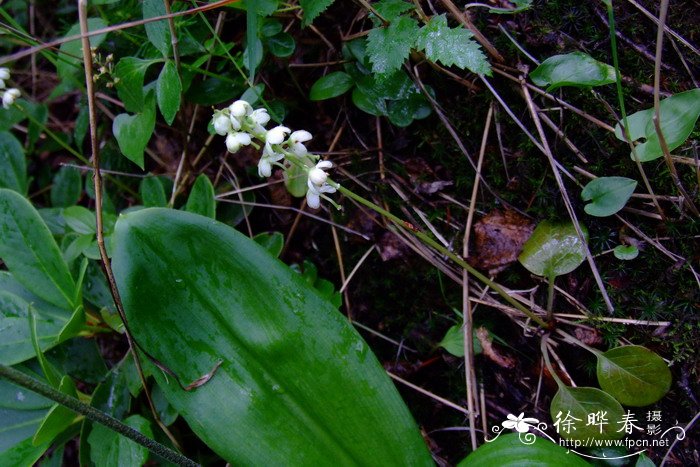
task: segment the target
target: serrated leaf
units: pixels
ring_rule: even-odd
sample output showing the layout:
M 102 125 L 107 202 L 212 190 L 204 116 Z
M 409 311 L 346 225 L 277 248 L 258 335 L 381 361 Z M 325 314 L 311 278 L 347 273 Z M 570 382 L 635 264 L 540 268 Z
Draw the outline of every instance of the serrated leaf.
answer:
M 147 448 L 100 424 L 95 424 L 92 429 L 88 439 L 90 446 L 90 458 L 97 466 L 105 467 L 142 466 L 148 458 L 149 453 Z M 139 415 L 132 415 L 122 422 L 149 438 L 153 436 L 149 421 Z
M 530 77 L 535 84 L 539 86 L 549 85 L 546 91 L 551 91 L 564 86 L 591 87 L 615 83 L 616 79 L 615 69 L 609 65 L 594 59 L 590 56 L 581 52 L 574 52 L 569 54 L 557 55 L 548 58 L 530 73 Z
M 212 218 L 216 218 L 216 204 L 214 187 L 208 177 L 201 173 L 197 178 L 192 188 L 185 207 L 186 211 Z
M 23 195 L 27 193 L 27 182 L 26 163 L 24 150 L 20 142 L 10 133 L 6 131 L 0 131 L 0 188 L 7 188 L 15 191 Z
M 324 11 L 335 1 L 333 0 L 300 0 L 299 3 L 303 11 L 303 17 L 302 26 L 306 27 L 310 24 Z
M 142 112 L 144 104 L 144 95 L 143 91 L 145 75 L 147 70 L 152 64 L 157 63 L 157 60 L 149 60 L 132 57 L 123 57 L 117 64 L 114 69 L 114 74 L 118 79 L 115 86 L 119 97 L 124 104 L 126 110 L 133 113 Z
M 161 71 L 156 84 L 156 92 L 158 107 L 166 122 L 171 125 L 180 107 L 181 94 L 182 90 L 182 86 L 178 72 L 174 62 L 167 60 Z
M 120 216 L 115 232 L 116 244 L 113 267 L 133 336 L 156 359 L 174 371 L 185 382 L 195 381 L 220 366 L 208 381 L 193 391 L 183 391 L 173 379 L 156 370 L 153 375 L 169 401 L 200 438 L 227 461 L 237 465 L 319 465 L 333 459 L 334 463 L 429 466 L 433 462 L 413 419 L 378 361 L 345 317 L 307 285 L 303 280 L 254 241 L 233 229 L 208 218 L 181 211 L 151 208 Z
M 62 80 L 71 82 L 71 84 L 77 83 L 76 75 L 84 73 L 81 64 L 83 60 L 82 47 L 81 39 L 71 40 L 60 45 L 58 58 L 56 65 L 57 71 Z M 87 30 L 93 31 L 105 28 L 108 25 L 100 18 L 88 18 L 87 23 Z M 90 42 L 91 47 L 99 47 L 106 37 L 106 33 L 92 36 L 91 35 Z M 80 34 L 80 25 L 76 22 L 67 32 L 64 37 L 68 37 Z
M 535 437 L 531 443 L 525 443 L 526 439 L 517 433 L 500 435 L 497 439 L 485 443 L 458 464 L 458 467 L 485 467 L 489 466 L 508 467 L 519 467 L 527 465 L 542 467 L 560 467 L 565 465 L 571 467 L 583 467 L 591 465 L 565 448 L 540 437 Z
M 491 70 L 489 62 L 481 50 L 479 44 L 472 39 L 473 35 L 470 31 L 462 27 L 452 28 L 448 27 L 446 15 L 442 14 L 432 17 L 417 33 L 416 48 L 424 51 L 428 59 L 434 62 L 439 62 L 445 66 L 456 66 L 462 69 L 467 69 L 477 74 L 491 75 Z
M 414 5 L 403 0 L 381 0 L 372 5 L 375 9 L 386 21 L 391 22 L 403 13 L 415 9 Z
M 341 71 L 336 71 L 322 77 L 313 84 L 310 90 L 310 99 L 315 101 L 329 99 L 343 94 L 352 88 L 354 83 L 352 77 L 346 73 Z
M 0 256 L 14 276 L 24 287 L 41 298 L 63 309 L 73 310 L 74 306 L 73 299 L 76 286 L 57 245 L 48 228 L 32 205 L 17 192 L 2 188 L 0 192 L 0 248 Z
M 367 52 L 372 65 L 372 72 L 380 74 L 389 73 L 399 69 L 408 57 L 411 49 L 412 49 L 419 31 L 418 24 L 415 19 L 405 16 L 401 16 L 394 21 L 387 27 L 380 27 L 371 30 L 368 36 L 367 48 Z
M 624 260 L 630 260 L 634 259 L 639 255 L 639 251 L 637 247 L 633 245 L 617 245 L 613 251 L 614 255 L 617 259 Z
M 76 204 L 80 198 L 82 191 L 82 177 L 79 169 L 74 167 L 64 166 L 56 174 L 53 179 L 53 183 L 50 194 L 51 204 L 55 207 L 68 207 Z
M 170 32 L 166 20 L 159 20 L 161 21 L 149 22 L 144 25 L 148 39 L 164 57 L 168 57 L 170 52 L 170 41 L 171 43 Z M 143 0 L 142 9 L 143 19 L 147 19 L 155 17 L 162 16 L 167 14 L 164 4 L 162 0 Z
M 601 177 L 593 180 L 586 185 L 581 193 L 581 198 L 585 201 L 592 201 L 584 207 L 585 212 L 592 216 L 603 217 L 609 216 L 615 214 L 623 208 L 633 193 L 637 185 L 637 181 L 624 177 L 613 176 L 615 177 Z
M 669 150 L 673 151 L 684 143 L 693 130 L 700 114 L 700 87 L 692 90 L 676 94 L 660 102 L 660 126 Z M 644 141 L 636 145 L 636 155 L 642 163 L 660 158 L 663 154 L 653 121 L 654 109 L 650 108 L 630 115 L 627 120 L 632 141 Z M 615 127 L 615 134 L 618 139 L 625 141 L 621 126 L 619 122 Z M 629 156 L 634 159 L 633 153 Z
M 598 361 L 597 366 L 598 381 L 602 389 L 610 394 L 621 403 L 628 406 L 640 407 L 652 404 L 662 398 L 670 388 L 672 380 L 671 372 L 662 358 L 645 347 L 632 345 L 614 348 L 604 353 L 597 354 Z
M 554 425 L 557 429 L 560 436 L 567 439 L 576 440 L 594 439 L 599 440 L 620 439 L 625 435 L 624 430 L 619 430 L 624 414 L 623 408 L 617 400 L 607 393 L 599 389 L 590 387 L 574 387 L 560 386 L 550 405 L 550 413 L 555 424 L 560 421 L 559 425 Z M 589 424 L 588 415 L 605 412 L 606 424 Z M 567 417 L 570 417 L 571 426 L 568 431 L 565 426 Z
M 585 259 L 585 248 L 578 236 L 574 225 L 570 223 L 560 224 L 553 224 L 547 221 L 542 221 L 535 229 L 525 244 L 518 260 L 524 267 L 534 274 L 549 278 L 569 273 L 578 267 Z M 587 229 L 581 225 L 580 227 L 584 234 L 586 242 L 588 241 Z
M 113 122 L 112 130 L 117 141 L 122 154 L 142 169 L 144 168 L 144 152 L 152 135 L 155 128 L 155 97 L 152 92 L 148 94 L 144 105 L 143 112 L 134 115 L 124 114 L 117 115 Z

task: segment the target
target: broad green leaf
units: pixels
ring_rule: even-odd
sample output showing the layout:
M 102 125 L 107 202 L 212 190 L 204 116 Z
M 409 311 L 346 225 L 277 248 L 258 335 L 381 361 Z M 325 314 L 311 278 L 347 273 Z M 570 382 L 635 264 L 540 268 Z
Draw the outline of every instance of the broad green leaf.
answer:
M 497 439 L 485 443 L 458 464 L 458 467 L 488 467 L 492 466 L 507 467 L 535 466 L 540 467 L 559 467 L 563 466 L 582 467 L 590 465 L 577 455 L 562 447 L 543 438 L 534 436 L 534 434 L 520 435 L 516 433 L 500 435 Z M 530 439 L 528 435 L 535 437 Z
M 613 215 L 623 208 L 633 193 L 637 185 L 637 181 L 624 177 L 612 176 L 614 177 L 601 177 L 593 180 L 586 185 L 582 191 L 581 198 L 585 201 L 592 201 L 584 207 L 585 212 L 592 216 L 603 217 Z
M 530 77 L 537 86 L 548 86 L 547 92 L 564 86 L 589 87 L 610 84 L 616 81 L 615 69 L 611 66 L 596 60 L 583 52 L 574 52 L 569 54 L 557 55 L 548 58 L 530 73 Z
M 75 232 L 81 234 L 96 234 L 96 217 L 95 213 L 82 206 L 71 206 L 63 210 L 63 216 L 67 226 Z
M 96 339 L 88 339 L 80 337 L 75 337 L 53 348 L 45 354 L 64 373 L 75 379 L 91 384 L 98 384 L 104 380 L 108 370 L 102 357 L 99 350 Z
M 274 36 L 279 33 L 283 31 L 283 26 L 281 22 L 275 18 L 263 18 L 262 23 L 260 29 L 261 37 L 269 38 Z
M 158 60 L 147 60 L 134 57 L 124 57 L 115 66 L 114 73 L 118 79 L 115 86 L 119 97 L 124 104 L 126 110 L 133 113 L 142 112 L 144 105 L 144 95 L 143 91 L 145 75 L 148 68 Z
M 384 98 L 372 91 L 358 87 L 354 87 L 352 94 L 352 101 L 358 108 L 369 114 L 376 116 L 382 116 L 387 114 L 387 106 Z
M 164 425 L 168 426 L 175 422 L 175 421 L 179 415 L 175 408 L 168 402 L 162 390 L 156 384 L 152 391 L 151 395 L 155 409 L 157 410 L 160 420 Z
M 82 179 L 80 170 L 74 167 L 64 166 L 56 174 L 53 179 L 53 183 L 50 194 L 51 202 L 54 207 L 68 207 L 76 204 L 80 198 L 82 191 Z
M 177 374 L 184 383 L 199 380 L 199 388 L 184 392 L 172 378 L 154 370 L 154 377 L 168 399 L 199 437 L 228 462 L 246 465 L 316 465 L 325 463 L 391 465 L 432 465 L 432 460 L 413 419 L 381 365 L 345 317 L 324 300 L 295 273 L 251 239 L 225 225 L 208 218 L 181 211 L 151 208 L 121 216 L 115 229 L 116 245 L 113 266 L 133 336 L 149 353 Z
M 597 373 L 598 381 L 602 389 L 610 394 L 623 404 L 629 406 L 640 407 L 652 404 L 662 398 L 670 388 L 672 380 L 671 372 L 662 358 L 645 347 L 631 345 L 614 348 L 602 354 L 598 354 Z
M 415 9 L 415 6 L 409 2 L 402 0 L 380 0 L 379 2 L 373 3 L 373 6 L 382 17 L 389 22 L 393 21 L 403 13 Z
M 578 267 L 585 259 L 585 246 L 579 238 L 573 224 L 553 224 L 547 221 L 542 221 L 536 228 L 524 246 L 522 252 L 518 258 L 519 262 L 527 269 L 534 274 L 549 278 L 569 273 Z M 581 225 L 581 229 L 584 234 L 587 243 L 588 235 L 586 227 Z
M 438 345 L 454 356 L 461 357 L 465 357 L 464 348 L 464 333 L 462 329 L 462 325 L 455 325 L 449 328 L 441 342 Z M 480 342 L 477 337 L 475 329 L 472 334 L 473 347 L 475 356 L 481 354 L 483 350 Z
M 143 112 L 135 115 L 123 114 L 117 115 L 113 122 L 112 130 L 117 141 L 122 154 L 137 165 L 142 169 L 144 168 L 144 151 L 152 135 L 155 128 L 155 98 L 152 92 L 148 94 L 144 105 Z
M 314 19 L 315 19 L 332 4 L 335 0 L 300 0 L 299 3 L 303 11 L 303 18 L 302 25 L 305 27 L 312 23 Z
M 446 16 L 442 15 L 433 16 L 418 32 L 416 40 L 416 48 L 424 51 L 428 59 L 434 62 L 439 62 L 445 66 L 456 66 L 462 69 L 467 69 L 477 74 L 491 75 L 491 67 L 486 57 L 477 42 L 473 40 L 473 34 L 461 26 L 453 28 L 448 27 Z
M 42 421 L 33 438 L 34 445 L 40 445 L 51 442 L 57 436 L 72 424 L 76 417 L 76 413 L 60 404 L 54 404 Z M 78 398 L 75 384 L 69 376 L 64 376 L 60 382 L 59 391 L 70 396 Z
M 418 23 L 414 19 L 407 16 L 400 16 L 387 27 L 379 27 L 371 30 L 368 36 L 367 48 L 367 52 L 372 65 L 372 71 L 379 74 L 392 72 L 401 68 L 404 62 L 408 57 L 411 49 L 414 45 L 417 36 L 419 32 Z
M 660 126 L 669 150 L 673 151 L 684 143 L 693 130 L 700 114 L 700 87 L 692 90 L 676 94 L 660 102 Z M 653 121 L 654 109 L 650 108 L 630 115 L 627 120 L 632 141 L 643 141 L 636 145 L 636 154 L 640 161 L 645 162 L 660 158 L 663 154 Z M 621 125 L 619 122 L 615 127 L 615 135 L 622 141 L 626 140 L 623 134 Z M 629 156 L 634 159 L 633 153 Z
M 353 84 L 353 80 L 351 76 L 341 71 L 336 71 L 322 77 L 313 84 L 310 90 L 310 99 L 315 101 L 329 99 L 343 94 L 352 88 Z
M 634 259 L 639 255 L 639 251 L 637 247 L 633 245 L 617 245 L 613 251 L 614 255 L 617 259 L 624 260 L 630 260 Z
M 279 232 L 264 232 L 256 235 L 253 239 L 259 244 L 265 248 L 271 255 L 275 257 L 279 257 L 281 253 L 284 246 L 284 235 Z
M 75 120 L 75 125 L 73 133 L 74 143 L 77 147 L 82 147 L 85 137 L 89 128 L 89 110 L 87 105 L 83 104 L 79 106 L 79 111 L 77 116 Z
M 26 112 L 34 118 L 29 121 L 27 134 L 30 147 L 30 149 L 33 149 L 33 145 L 36 143 L 43 132 L 48 119 L 48 105 L 37 103 L 26 107 Z
M 182 86 L 175 63 L 171 61 L 167 61 L 162 69 L 157 81 L 156 88 L 157 101 L 160 111 L 168 125 L 171 125 L 180 107 L 180 102 L 182 90 Z
M 266 44 L 270 53 L 276 57 L 283 58 L 291 56 L 294 52 L 296 45 L 294 38 L 289 34 L 285 32 L 281 32 L 276 35 L 266 40 Z
M 80 39 L 64 42 L 59 49 L 58 59 L 56 66 L 59 76 L 62 80 L 71 82 L 72 85 L 78 82 L 77 75 L 83 75 L 83 69 L 81 64 L 83 61 L 82 44 Z M 108 25 L 99 17 L 97 18 L 87 18 L 88 31 L 93 31 L 105 28 Z M 91 36 L 90 41 L 91 47 L 99 47 L 106 37 L 106 34 Z M 80 25 L 76 22 L 67 32 L 64 37 L 68 37 L 80 34 Z
M 159 20 L 161 21 L 149 22 L 144 25 L 148 39 L 164 57 L 168 57 L 170 52 L 171 40 L 169 28 L 166 20 Z M 167 15 L 163 0 L 143 0 L 142 10 L 143 18 L 144 19 Z
M 208 177 L 204 174 L 200 174 L 195 181 L 189 196 L 185 209 L 186 211 L 212 218 L 216 218 L 216 204 L 214 187 Z
M 59 249 L 48 228 L 32 205 L 23 197 L 16 192 L 6 189 L 0 189 L 0 251 L 0 256 L 14 276 L 24 287 L 41 298 L 58 307 L 71 310 L 74 308 L 73 298 L 76 285 L 61 254 Z
M 246 204 L 222 203 L 217 207 L 217 218 L 219 221 L 234 227 L 241 223 L 252 212 L 256 198 L 254 192 L 250 191 L 247 191 L 240 194 L 240 200 Z
M 6 131 L 0 131 L 0 188 L 7 188 L 15 191 L 23 195 L 27 193 L 27 182 L 26 163 L 24 150 L 20 142 L 10 133 Z
M 129 439 L 102 425 L 94 424 L 88 438 L 90 446 L 90 456 L 95 465 L 102 467 L 142 466 L 148 458 L 149 451 L 143 446 Z M 149 421 L 139 415 L 133 415 L 122 421 L 127 425 L 152 439 L 153 435 Z
M 588 387 L 572 387 L 560 386 L 550 405 L 550 413 L 560 436 L 567 439 L 583 440 L 588 439 L 604 440 L 622 438 L 625 434 L 624 430 L 620 430 L 624 412 L 619 402 L 607 393 L 596 388 Z M 604 414 L 604 423 L 596 424 L 589 424 L 589 415 Z M 571 423 L 567 429 L 567 418 Z
M 87 269 L 83 287 L 83 297 L 94 305 L 100 308 L 106 308 L 112 313 L 116 314 L 116 311 L 107 281 L 101 268 L 96 261 L 91 261 Z
M 0 465 L 7 466 L 33 466 L 50 447 L 49 443 L 43 445 L 37 446 L 34 445 L 31 438 L 27 438 L 4 451 L 0 450 Z M 0 416 L 2 416 L 2 409 L 0 409 Z
M 306 171 L 297 165 L 292 165 L 283 173 L 286 188 L 292 196 L 300 198 L 305 196 L 308 189 L 308 185 L 307 181 L 308 177 Z
M 143 205 L 147 207 L 165 207 L 167 204 L 167 199 L 163 185 L 159 178 L 155 176 L 149 176 L 141 180 L 139 191 Z

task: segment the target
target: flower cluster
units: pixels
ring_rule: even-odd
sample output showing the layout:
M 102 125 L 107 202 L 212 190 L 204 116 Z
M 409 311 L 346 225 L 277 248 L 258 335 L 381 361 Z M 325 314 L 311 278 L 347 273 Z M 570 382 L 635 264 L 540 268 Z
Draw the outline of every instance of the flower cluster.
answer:
M 269 130 L 264 127 L 270 122 L 270 116 L 265 108 L 254 109 L 247 101 L 237 100 L 227 108 L 214 111 L 212 123 L 216 133 L 226 137 L 225 143 L 228 151 L 235 154 L 243 146 L 252 146 L 262 151 L 258 166 L 259 177 L 270 177 L 274 165 L 289 173 L 291 168 L 300 169 L 307 176 L 307 187 L 306 198 L 308 206 L 315 209 L 320 208 L 320 198 L 326 199 L 337 207 L 337 205 L 324 194 L 336 192 L 337 183 L 329 183 L 326 171 L 334 165 L 329 161 L 319 161 L 320 157 L 309 152 L 304 144 L 312 139 L 312 134 L 305 130 L 294 131 L 284 126 L 277 126 Z M 256 144 L 256 139 L 262 144 Z
M 10 72 L 9 68 L 2 67 L 4 68 L 0 68 L 0 90 L 4 90 L 2 93 L 2 104 L 5 109 L 9 109 L 14 103 L 16 99 L 20 97 L 21 93 L 18 88 L 14 88 L 6 89 L 6 81 L 10 79 Z

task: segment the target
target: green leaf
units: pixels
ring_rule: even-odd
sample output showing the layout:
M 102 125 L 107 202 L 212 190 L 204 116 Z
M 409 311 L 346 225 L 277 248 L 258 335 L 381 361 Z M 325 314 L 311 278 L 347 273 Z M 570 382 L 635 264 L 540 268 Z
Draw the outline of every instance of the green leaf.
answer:
M 617 245 L 613 251 L 614 255 L 617 259 L 624 260 L 630 260 L 634 259 L 639 255 L 639 251 L 637 247 L 633 245 Z
M 34 445 L 40 445 L 45 443 L 49 443 L 58 435 L 71 425 L 76 417 L 76 413 L 60 404 L 55 404 L 46 415 L 40 425 L 33 438 Z M 59 391 L 70 396 L 77 398 L 77 393 L 75 384 L 67 375 L 60 380 Z
M 63 210 L 63 216 L 68 227 L 69 227 L 75 232 L 81 234 L 96 234 L 96 217 L 95 213 L 82 206 L 71 206 Z
M 187 100 L 193 103 L 206 106 L 211 106 L 218 105 L 224 102 L 232 100 L 238 97 L 244 89 L 241 83 L 237 81 L 225 80 L 212 77 L 202 81 L 196 81 L 191 85 L 186 94 Z
M 180 102 L 182 90 L 182 86 L 175 63 L 171 61 L 167 61 L 162 69 L 157 81 L 156 87 L 156 91 L 158 106 L 166 122 L 171 125 L 180 107 Z
M 310 99 L 315 101 L 329 99 L 343 94 L 352 88 L 354 83 L 352 77 L 346 73 L 341 71 L 336 71 L 322 77 L 313 84 L 310 91 Z
M 574 225 L 570 223 L 562 224 L 553 224 L 547 221 L 543 221 L 536 228 L 524 246 L 522 252 L 518 258 L 519 262 L 527 269 L 534 274 L 549 278 L 569 273 L 578 267 L 585 259 L 585 246 L 578 237 Z M 586 242 L 588 241 L 587 229 L 581 225 L 580 227 L 584 234 Z
M 324 11 L 335 1 L 333 0 L 300 0 L 299 3 L 303 11 L 303 17 L 302 26 L 306 27 L 310 24 Z
M 408 2 L 401 0 L 381 0 L 373 4 L 373 6 L 376 10 L 386 21 L 391 22 L 393 21 L 403 13 L 415 9 L 414 5 Z
M 308 180 L 307 172 L 302 168 L 296 165 L 292 165 L 283 173 L 285 185 L 288 191 L 292 196 L 300 198 L 306 195 L 308 188 L 307 178 Z
M 372 71 L 379 74 L 392 72 L 400 69 L 404 62 L 408 57 L 411 50 L 419 33 L 418 23 L 412 18 L 406 16 L 402 16 L 390 23 L 389 27 L 379 27 L 371 30 L 368 36 L 367 48 L 367 52 L 372 65 Z
M 586 185 L 582 191 L 581 198 L 585 201 L 592 201 L 584 207 L 585 212 L 592 216 L 603 217 L 613 215 L 623 208 L 633 193 L 637 185 L 637 181 L 623 177 L 614 176 L 612 177 L 601 177 L 593 180 Z
M 158 413 L 160 420 L 164 425 L 168 426 L 175 422 L 175 421 L 179 415 L 175 408 L 169 404 L 162 390 L 159 386 L 155 385 L 151 394 L 154 406 Z
M 228 462 L 247 465 L 325 464 L 331 458 L 336 463 L 387 465 L 432 465 L 432 459 L 412 417 L 380 364 L 346 318 L 325 301 L 296 274 L 252 240 L 229 227 L 208 218 L 181 211 L 151 208 L 121 216 L 116 225 L 116 246 L 113 267 L 134 338 L 157 359 L 174 371 L 185 384 L 208 375 L 219 364 L 218 370 L 192 391 L 183 391 L 174 380 L 155 370 L 154 377 L 168 399 L 199 437 Z
M 620 403 L 607 393 L 596 388 L 588 387 L 574 387 L 560 386 L 550 405 L 550 413 L 560 436 L 567 439 L 581 440 L 588 439 L 602 440 L 622 438 L 625 434 L 624 430 L 620 430 L 620 424 L 623 420 L 624 411 Z M 589 424 L 588 414 L 605 413 L 605 423 L 597 424 Z M 567 416 L 570 416 L 571 428 L 567 433 L 566 422 Z M 556 425 L 557 421 L 561 422 Z
M 57 71 L 60 78 L 73 84 L 78 82 L 77 76 L 80 72 L 81 77 L 83 73 L 82 61 L 83 62 L 82 44 L 80 39 L 64 42 L 59 49 L 58 60 L 56 64 Z M 88 31 L 93 31 L 105 28 L 108 25 L 100 18 L 87 18 Z M 106 34 L 91 36 L 90 41 L 91 47 L 99 47 L 106 37 Z M 76 22 L 67 32 L 64 37 L 68 37 L 76 35 L 80 35 L 80 25 Z
M 635 467 L 656 467 L 656 466 L 653 461 L 650 460 L 646 455 L 642 453 L 639 456 L 636 463 L 635 462 Z
M 284 235 L 279 232 L 264 232 L 256 235 L 253 239 L 259 244 L 265 248 L 271 255 L 275 257 L 279 257 L 283 249 L 284 245 Z
M 132 57 L 124 57 L 115 66 L 114 73 L 118 79 L 115 86 L 119 97 L 124 104 L 126 110 L 133 113 L 142 112 L 144 105 L 144 95 L 143 91 L 145 75 L 147 70 L 152 64 L 157 63 L 157 60 L 149 60 Z
M 693 130 L 700 114 L 700 87 L 692 90 L 677 94 L 665 99 L 660 102 L 660 126 L 669 150 L 673 151 L 684 143 Z M 645 162 L 657 159 L 663 155 L 653 121 L 654 109 L 650 108 L 630 115 L 627 120 L 632 141 L 645 140 L 636 146 L 636 153 L 640 161 Z M 615 127 L 615 134 L 619 140 L 625 141 L 620 122 Z M 629 156 L 634 159 L 633 153 Z
M 145 102 L 143 112 L 135 115 L 124 114 L 120 114 L 114 119 L 112 129 L 114 135 L 117 140 L 121 153 L 137 165 L 142 169 L 144 168 L 144 151 L 152 135 L 155 128 L 155 100 L 153 93 L 149 93 Z
M 9 466 L 33 466 L 49 448 L 50 444 L 46 444 L 38 446 L 33 445 L 31 437 L 21 442 L 4 451 L 0 450 L 0 465 Z M 2 409 L 0 409 L 0 414 L 2 414 Z
M 596 60 L 583 52 L 574 52 L 569 54 L 557 55 L 548 58 L 530 73 L 530 77 L 535 84 L 539 86 L 548 85 L 547 92 L 564 86 L 589 87 L 610 84 L 616 81 L 615 69 L 611 66 Z
M 104 467 L 139 466 L 143 465 L 148 458 L 149 453 L 147 448 L 129 439 L 102 425 L 98 424 L 93 426 L 88 438 L 90 446 L 90 458 L 97 466 Z M 124 420 L 125 424 L 138 431 L 151 439 L 153 436 L 149 421 L 139 415 L 132 415 Z
M 216 217 L 216 204 L 214 187 L 208 177 L 201 173 L 197 178 L 190 193 L 185 209 L 186 211 L 198 214 L 215 219 Z
M 521 12 L 526 10 L 530 8 L 532 4 L 532 0 L 510 0 L 510 3 L 514 4 L 516 8 L 489 8 L 489 12 L 495 14 L 513 14 Z
M 40 365 L 42 371 L 49 385 L 55 388 L 59 388 L 62 376 L 58 370 L 46 359 L 40 347 L 37 329 L 37 324 L 36 313 L 31 304 L 29 304 L 27 308 L 27 315 L 29 324 L 30 336 L 31 342 L 37 359 Z
M 139 188 L 139 192 L 141 196 L 143 205 L 147 207 L 165 207 L 167 204 L 167 199 L 164 187 L 159 178 L 155 176 L 149 176 L 141 180 Z
M 464 348 L 464 333 L 462 329 L 462 325 L 455 325 L 449 328 L 441 342 L 438 345 L 454 356 L 461 357 L 465 357 Z M 472 333 L 474 355 L 478 355 L 482 353 L 483 350 L 480 342 L 477 337 L 475 330 Z
M 0 131 L 0 188 L 7 188 L 15 191 L 23 195 L 27 193 L 27 184 L 26 163 L 24 150 L 20 142 L 10 133 L 6 131 Z
M 249 83 L 254 82 L 256 68 L 262 60 L 263 54 L 263 48 L 261 40 L 259 39 L 260 33 L 260 18 L 259 14 L 256 10 L 257 1 L 250 1 L 246 3 L 246 47 L 243 56 L 243 62 L 249 71 Z
M 353 103 L 361 110 L 369 114 L 377 116 L 383 116 L 387 114 L 387 105 L 384 98 L 372 89 L 363 88 L 358 86 L 353 89 L 352 98 Z
M 170 32 L 166 20 L 159 20 L 161 21 L 149 22 L 144 25 L 148 39 L 164 57 L 168 57 L 170 52 L 170 41 L 171 43 Z M 162 0 L 143 0 L 142 10 L 143 19 L 151 18 L 166 15 L 167 13 L 164 4 Z
M 598 381 L 602 389 L 610 394 L 623 404 L 629 406 L 640 407 L 652 404 L 662 398 L 670 388 L 672 380 L 671 372 L 662 358 L 645 347 L 632 345 L 614 348 L 602 354 L 597 354 L 598 359 L 597 370 Z
M 51 204 L 55 207 L 68 207 L 76 204 L 80 198 L 82 191 L 82 179 L 80 170 L 74 167 L 64 166 L 56 173 L 53 179 L 53 183 L 50 194 L 51 200 Z
M 70 310 L 74 308 L 73 298 L 76 286 L 57 245 L 48 228 L 32 205 L 23 197 L 16 192 L 6 189 L 0 189 L 0 249 L 0 256 L 14 276 L 24 287 L 41 298 L 61 308 Z
M 448 27 L 446 16 L 442 14 L 431 18 L 418 32 L 416 40 L 416 48 L 424 50 L 427 58 L 434 62 L 439 62 L 446 66 L 456 66 L 462 69 L 467 69 L 477 74 L 491 75 L 491 67 L 486 57 L 481 50 L 479 44 L 472 39 L 473 35 L 470 31 L 462 27 L 452 28 Z
M 294 52 L 296 45 L 294 38 L 289 34 L 285 32 L 281 32 L 266 40 L 266 44 L 271 54 L 275 56 L 275 57 L 284 58 L 291 56 Z
M 458 467 L 469 467 L 473 466 L 484 467 L 488 466 L 509 467 L 533 466 L 544 467 L 560 467 L 565 465 L 572 467 L 582 467 L 591 465 L 565 448 L 540 437 L 535 437 L 530 444 L 523 441 L 529 441 L 525 436 L 521 437 L 516 433 L 502 435 L 492 441 L 485 443 L 458 464 Z

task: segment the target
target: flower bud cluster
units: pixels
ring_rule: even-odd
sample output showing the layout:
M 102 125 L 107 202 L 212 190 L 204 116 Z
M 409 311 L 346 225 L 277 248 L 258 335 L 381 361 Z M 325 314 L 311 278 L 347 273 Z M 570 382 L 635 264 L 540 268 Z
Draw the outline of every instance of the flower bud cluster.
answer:
M 18 88 L 14 88 L 6 89 L 6 83 L 10 78 L 10 72 L 9 68 L 3 67 L 0 70 L 0 90 L 2 90 L 2 104 L 5 109 L 9 109 L 14 103 L 16 99 L 20 97 L 21 93 Z
M 264 127 L 270 122 L 270 116 L 265 108 L 254 109 L 247 101 L 237 100 L 227 108 L 214 111 L 212 123 L 216 133 L 226 137 L 225 143 L 228 151 L 234 154 L 244 146 L 251 145 L 258 149 L 262 146 L 262 151 L 258 165 L 258 173 L 260 177 L 269 177 L 272 173 L 273 166 L 278 167 L 287 172 L 293 167 L 302 168 L 307 177 L 307 190 L 306 197 L 309 207 L 316 209 L 320 207 L 320 199 L 324 198 L 337 207 L 337 205 L 324 194 L 335 192 L 337 184 L 328 184 L 328 176 L 325 171 L 334 165 L 329 161 L 319 161 L 320 157 L 309 152 L 304 144 L 312 139 L 312 134 L 305 130 L 294 131 L 284 126 L 276 126 L 268 130 Z M 256 144 L 255 139 L 262 144 Z

